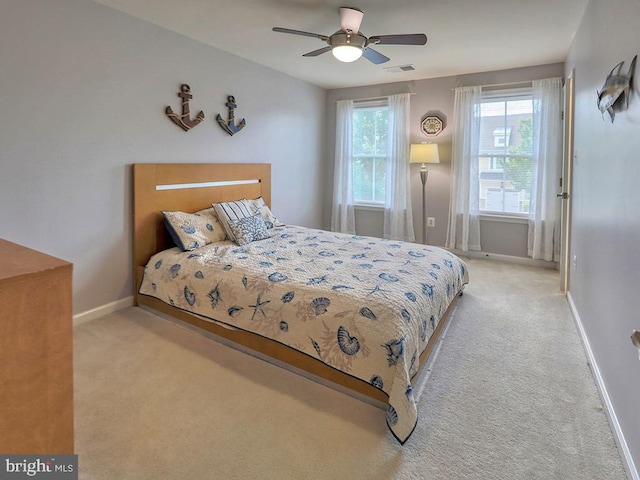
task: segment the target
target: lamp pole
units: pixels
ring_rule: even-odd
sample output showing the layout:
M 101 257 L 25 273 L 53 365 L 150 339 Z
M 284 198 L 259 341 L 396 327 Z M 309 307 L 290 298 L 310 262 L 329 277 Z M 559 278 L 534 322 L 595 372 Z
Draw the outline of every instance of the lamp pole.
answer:
M 428 237 L 426 189 L 426 185 L 428 177 L 428 172 L 426 167 L 426 163 L 440 163 L 437 144 L 412 144 L 410 151 L 410 163 L 421 163 L 420 175 L 422 186 L 422 219 L 423 243 L 426 245 L 428 241 Z
M 427 224 L 426 193 L 426 184 L 428 176 L 428 172 L 424 163 L 421 165 L 420 175 L 422 186 L 422 215 L 423 237 L 423 242 L 426 246 L 427 242 Z

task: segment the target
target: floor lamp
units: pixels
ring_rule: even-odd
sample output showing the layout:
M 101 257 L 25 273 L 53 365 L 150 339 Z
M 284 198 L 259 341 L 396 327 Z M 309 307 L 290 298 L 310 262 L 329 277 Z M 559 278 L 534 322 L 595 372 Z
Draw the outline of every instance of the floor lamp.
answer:
M 440 163 L 437 144 L 423 143 L 425 144 L 412 144 L 410 152 L 410 163 L 422 163 L 420 172 L 422 187 L 422 216 L 423 238 L 423 243 L 427 245 L 427 216 L 426 193 L 426 184 L 428 176 L 428 172 L 426 168 L 426 163 Z

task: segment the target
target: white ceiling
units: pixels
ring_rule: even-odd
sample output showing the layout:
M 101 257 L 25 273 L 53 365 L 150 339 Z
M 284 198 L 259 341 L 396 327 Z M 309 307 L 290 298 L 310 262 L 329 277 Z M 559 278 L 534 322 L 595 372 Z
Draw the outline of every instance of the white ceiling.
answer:
M 564 61 L 588 0 L 285 0 L 94 0 L 100 3 L 210 45 L 328 89 L 430 78 L 553 63 Z M 339 29 L 339 10 L 341 6 L 355 7 L 365 12 L 361 30 L 365 36 L 410 33 L 425 33 L 429 39 L 426 46 L 375 46 L 376 50 L 391 58 L 386 64 L 375 65 L 363 58 L 349 64 L 340 63 L 329 53 L 316 57 L 301 57 L 305 53 L 327 45 L 319 39 L 272 32 L 272 27 L 276 26 L 326 35 L 330 35 Z M 389 73 L 383 68 L 411 64 L 417 69 L 413 72 Z

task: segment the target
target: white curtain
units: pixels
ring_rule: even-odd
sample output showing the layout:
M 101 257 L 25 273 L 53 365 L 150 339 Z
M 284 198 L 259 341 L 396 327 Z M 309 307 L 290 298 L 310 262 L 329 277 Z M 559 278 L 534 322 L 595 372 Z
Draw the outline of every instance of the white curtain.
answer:
M 480 238 L 479 213 L 479 186 L 478 161 L 480 130 L 481 86 L 455 88 L 452 158 L 451 191 L 446 247 L 463 251 L 474 250 L 481 251 Z
M 387 147 L 388 151 L 386 163 L 386 185 L 383 233 L 383 238 L 411 242 L 415 240 L 411 208 L 409 166 L 410 136 L 410 122 L 409 118 L 410 104 L 410 94 L 401 94 L 388 97 L 388 110 L 389 114 L 388 123 Z
M 352 137 L 353 100 L 348 100 L 337 101 L 336 136 L 336 140 L 333 191 L 333 200 L 331 226 L 332 231 L 355 234 L 355 221 L 353 191 Z
M 549 261 L 557 261 L 559 257 L 559 231 L 555 228 L 556 220 L 556 193 L 558 189 L 558 173 L 560 165 L 562 152 L 562 125 L 561 121 L 562 99 L 562 82 L 560 78 L 532 81 L 533 106 L 532 186 L 530 204 L 528 240 L 528 254 L 531 258 Z

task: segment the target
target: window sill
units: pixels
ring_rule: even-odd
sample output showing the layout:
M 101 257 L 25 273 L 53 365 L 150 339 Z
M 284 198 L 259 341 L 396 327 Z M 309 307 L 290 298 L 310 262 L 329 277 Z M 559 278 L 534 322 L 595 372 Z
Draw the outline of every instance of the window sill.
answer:
M 482 221 L 498 222 L 505 223 L 528 224 L 528 217 L 502 215 L 480 214 L 478 218 Z
M 354 209 L 356 210 L 373 211 L 384 211 L 385 207 L 381 204 L 375 205 L 377 204 L 354 204 Z

